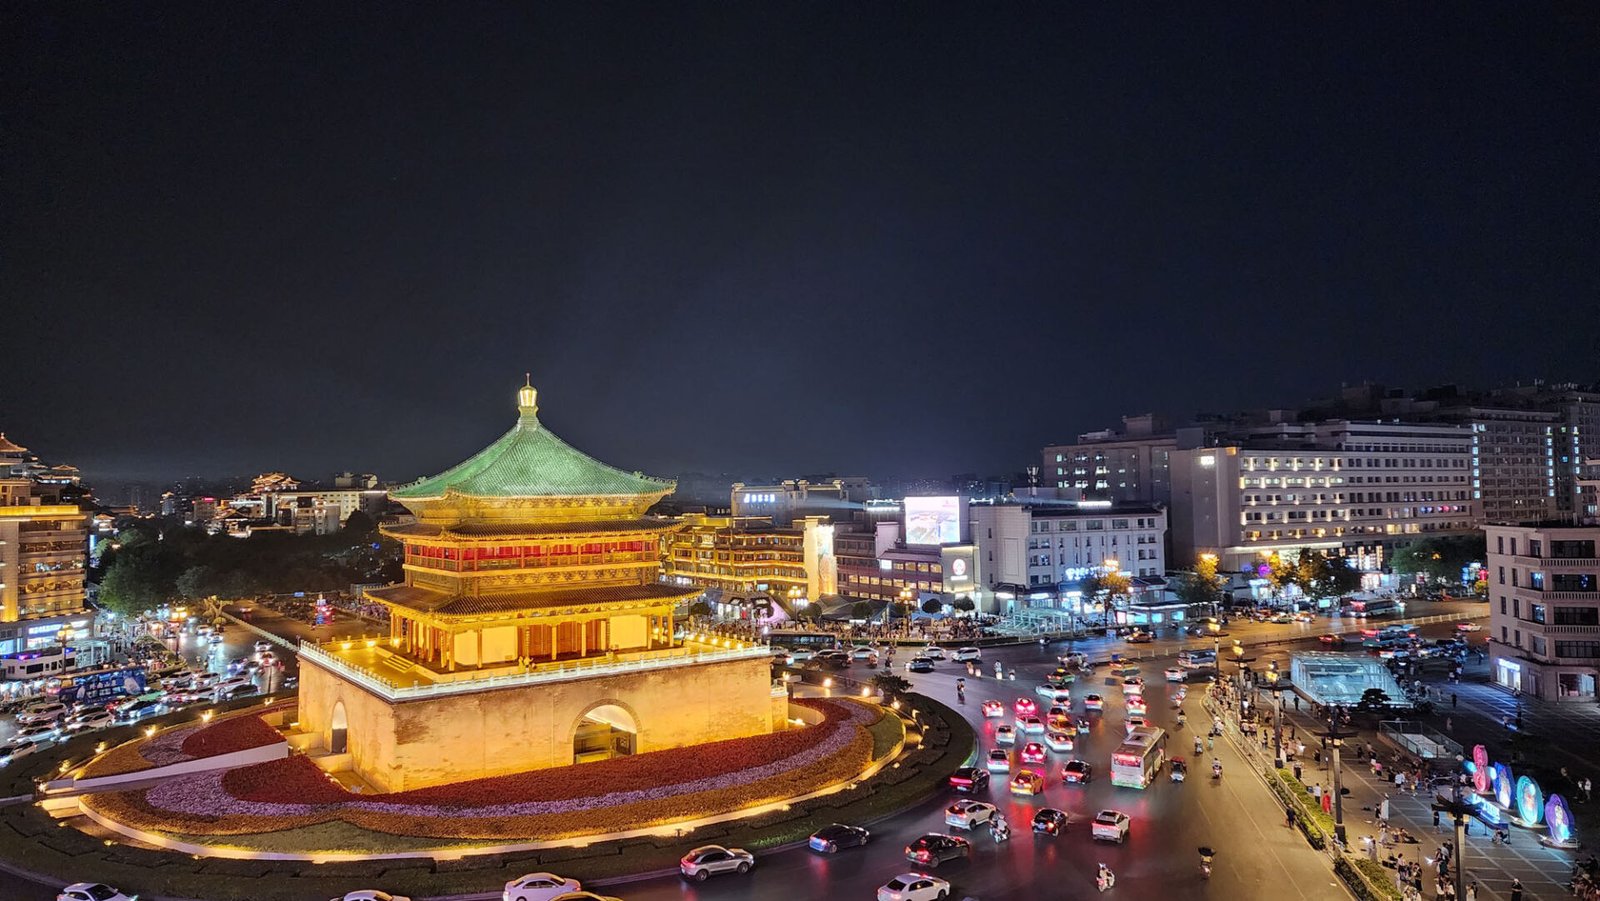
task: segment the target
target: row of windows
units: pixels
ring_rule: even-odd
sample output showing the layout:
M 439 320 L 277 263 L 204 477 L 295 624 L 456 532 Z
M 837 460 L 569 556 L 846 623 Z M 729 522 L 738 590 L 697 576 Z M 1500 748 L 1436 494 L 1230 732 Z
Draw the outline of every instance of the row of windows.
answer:
M 1471 521 L 1441 521 L 1437 522 L 1410 522 L 1402 524 L 1361 525 L 1245 531 L 1242 538 L 1247 541 L 1273 541 L 1365 535 L 1386 535 L 1417 534 L 1435 532 L 1468 532 L 1474 530 Z
M 1054 531 L 1069 532 L 1079 531 L 1080 520 L 1032 520 L 1031 531 L 1037 533 Z M 1109 526 L 1113 530 L 1127 530 L 1131 528 L 1144 529 L 1153 529 L 1160 528 L 1159 517 L 1140 517 L 1135 520 L 1123 518 L 1112 519 Z M 1083 529 L 1089 531 L 1100 531 L 1106 528 L 1105 519 L 1082 520 Z

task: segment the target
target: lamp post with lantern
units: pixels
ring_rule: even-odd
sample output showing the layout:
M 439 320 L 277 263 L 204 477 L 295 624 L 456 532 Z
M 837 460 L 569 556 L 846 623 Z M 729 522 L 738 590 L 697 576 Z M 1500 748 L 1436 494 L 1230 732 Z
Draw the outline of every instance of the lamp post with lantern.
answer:
M 1331 713 L 1328 729 L 1320 734 L 1327 742 L 1331 749 L 1333 777 L 1333 800 L 1335 827 L 1335 839 L 1342 850 L 1348 848 L 1342 813 L 1342 767 L 1341 748 L 1344 740 L 1354 737 L 1358 734 L 1355 730 L 1344 730 L 1339 723 L 1340 708 L 1334 708 Z

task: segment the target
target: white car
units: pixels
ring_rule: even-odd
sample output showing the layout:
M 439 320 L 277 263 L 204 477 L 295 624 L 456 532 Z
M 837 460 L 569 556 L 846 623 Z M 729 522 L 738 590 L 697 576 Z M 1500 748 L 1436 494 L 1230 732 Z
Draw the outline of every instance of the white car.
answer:
M 79 732 L 109 727 L 115 723 L 115 717 L 110 711 L 104 708 L 100 708 L 85 711 L 69 720 L 64 729 L 69 732 Z
M 1096 840 L 1114 841 L 1119 844 L 1123 843 L 1128 836 L 1130 820 L 1127 815 L 1119 811 L 1107 809 L 1096 814 L 1092 826 L 1092 838 Z
M 16 740 L 0 746 L 0 766 L 6 765 L 19 758 L 33 754 L 38 748 L 33 742 L 21 740 Z
M 561 877 L 551 873 L 541 872 L 524 875 L 505 884 L 502 897 L 503 901 L 548 901 L 562 894 L 579 891 L 583 888 L 578 880 Z
M 787 650 L 788 657 L 791 663 L 805 662 L 814 659 L 815 655 L 815 651 L 807 648 L 796 648 Z
M 1187 679 L 1187 671 L 1178 667 L 1169 667 L 1162 672 L 1167 682 L 1184 683 Z
M 197 689 L 208 689 L 215 688 L 224 678 L 221 674 L 213 672 L 203 672 L 198 674 L 194 678 L 194 687 Z
M 1064 732 L 1047 732 L 1044 739 L 1045 746 L 1052 751 L 1059 752 L 1070 752 L 1074 750 L 1075 744 L 1073 737 L 1069 734 Z
M 851 649 L 851 658 L 855 660 L 868 660 L 877 657 L 877 650 L 868 646 L 858 646 Z
M 947 656 L 943 648 L 936 645 L 929 645 L 924 650 L 922 656 L 937 660 L 944 660 Z
M 1016 732 L 1013 726 L 1004 724 L 997 727 L 996 732 L 996 743 L 1006 745 L 1014 744 L 1016 739 Z
M 950 882 L 930 875 L 918 873 L 906 873 L 895 877 L 879 888 L 876 897 L 878 901 L 939 901 L 948 897 L 950 890 Z
M 945 825 L 969 830 L 991 821 L 998 809 L 992 804 L 969 799 L 960 799 L 946 808 Z
M 332 901 L 412 901 L 408 896 L 395 895 L 379 890 L 358 890 L 349 892 L 342 896 L 330 900 Z
M 251 679 L 247 676 L 234 676 L 220 682 L 215 685 L 213 689 L 215 694 L 220 695 L 230 692 L 237 688 L 253 684 Z
M 59 727 L 53 722 L 41 722 L 22 727 L 16 732 L 16 739 L 33 743 L 55 740 L 59 733 Z
M 259 640 L 254 643 L 253 648 L 254 652 L 258 654 L 272 649 L 272 644 L 265 640 Z
M 1026 734 L 1043 734 L 1046 730 L 1045 724 L 1038 716 L 1024 716 L 1020 721 L 1020 727 L 1022 732 Z
M 957 662 L 981 662 L 982 658 L 980 649 L 973 647 L 964 647 L 957 650 L 954 654 L 953 659 Z
M 57 901 L 137 901 L 138 896 L 125 894 L 113 887 L 100 883 L 75 883 L 64 888 L 57 894 Z
M 39 723 L 53 722 L 67 714 L 70 710 L 65 704 L 57 703 L 46 703 L 26 708 L 16 716 L 17 724 L 24 726 Z

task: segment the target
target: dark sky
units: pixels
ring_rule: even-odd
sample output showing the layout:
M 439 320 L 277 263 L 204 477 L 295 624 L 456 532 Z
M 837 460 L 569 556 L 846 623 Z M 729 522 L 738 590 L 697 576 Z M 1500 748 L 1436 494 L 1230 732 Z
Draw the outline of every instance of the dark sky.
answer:
M 346 467 L 407 479 L 461 460 L 509 426 L 521 373 L 532 369 L 546 423 L 576 445 L 626 468 L 789 474 L 821 470 L 877 475 L 1015 471 L 1045 444 L 1144 410 L 1176 412 L 1290 404 L 1357 380 L 1413 385 L 1599 378 L 1600 16 L 1594 4 L 1269 4 L 1216 17 L 1137 4 L 718 3 L 195 4 L 12 3 L 0 25 L 0 429 L 52 459 L 79 463 L 94 481 L 283 469 L 314 479 Z

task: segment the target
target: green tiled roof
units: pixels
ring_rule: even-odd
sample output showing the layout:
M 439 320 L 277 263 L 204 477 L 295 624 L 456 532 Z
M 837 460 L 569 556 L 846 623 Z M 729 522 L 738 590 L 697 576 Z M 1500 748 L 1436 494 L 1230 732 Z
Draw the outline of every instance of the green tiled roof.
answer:
M 470 459 L 446 471 L 391 491 L 391 496 L 399 501 L 440 498 L 450 491 L 470 497 L 491 498 L 569 496 L 633 496 L 666 494 L 674 490 L 675 482 L 622 471 L 597 461 L 567 444 L 541 425 L 534 413 L 525 411 L 513 429 Z

